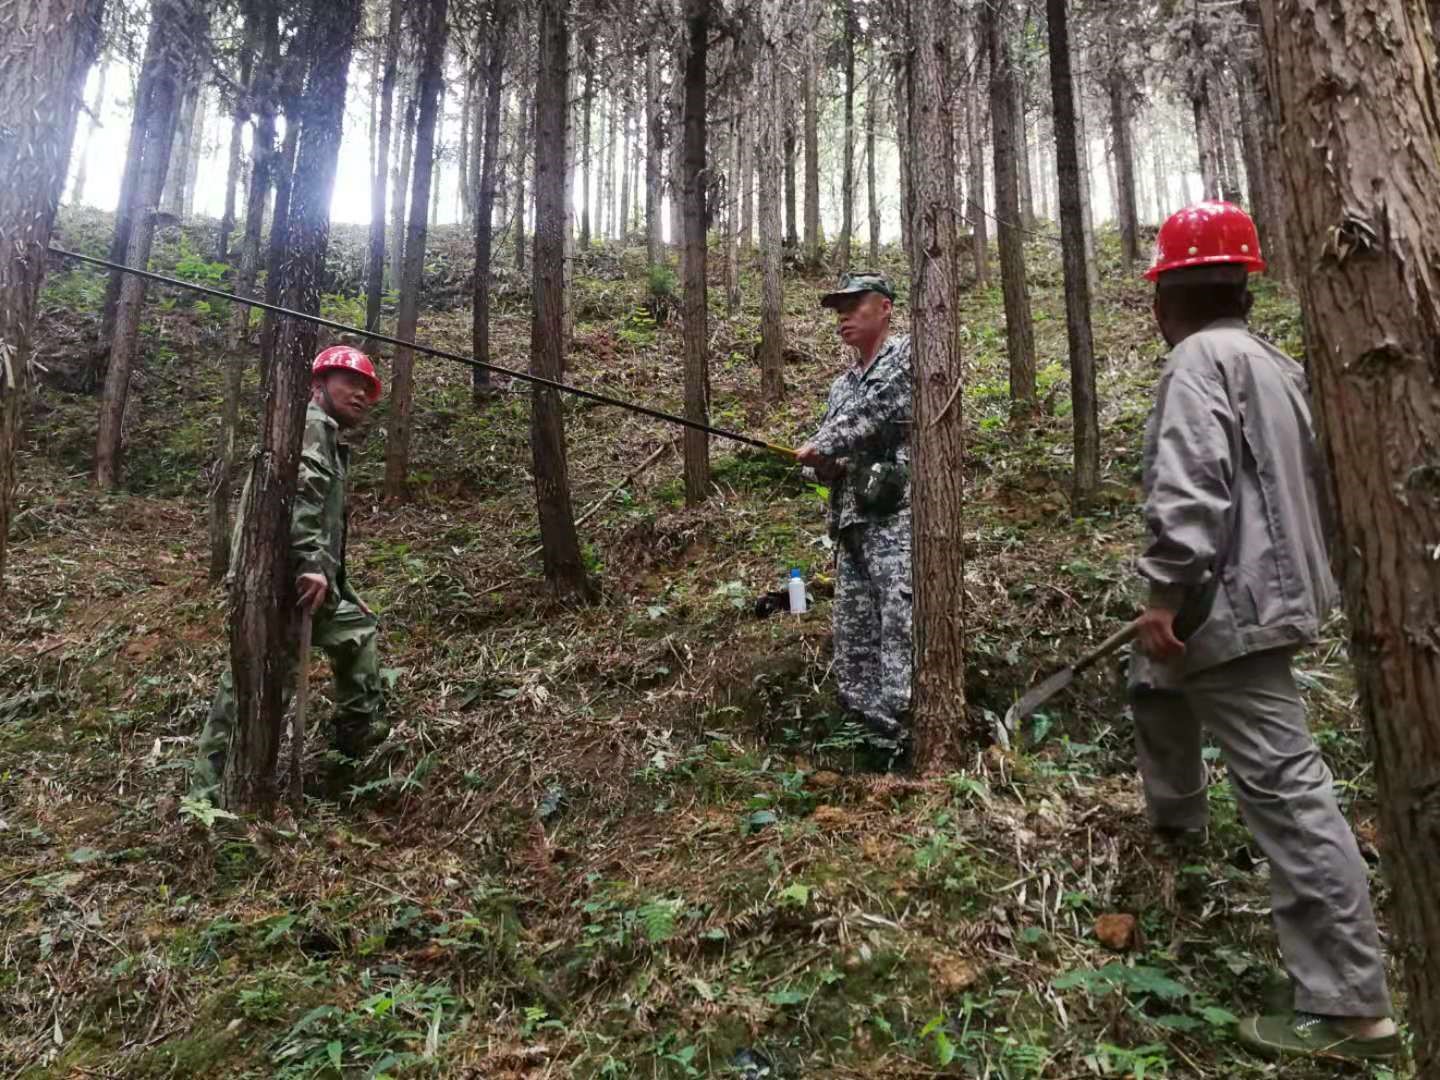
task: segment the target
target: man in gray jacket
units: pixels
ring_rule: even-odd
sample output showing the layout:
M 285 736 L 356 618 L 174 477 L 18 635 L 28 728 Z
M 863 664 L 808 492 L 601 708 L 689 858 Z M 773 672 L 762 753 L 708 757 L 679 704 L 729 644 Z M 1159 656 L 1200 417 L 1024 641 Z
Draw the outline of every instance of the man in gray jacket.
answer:
M 1291 670 L 1293 651 L 1314 642 L 1338 595 L 1328 564 L 1322 515 L 1320 465 L 1301 366 L 1247 331 L 1248 272 L 1264 270 L 1254 225 L 1240 208 L 1212 201 L 1179 211 L 1162 227 L 1149 279 L 1156 282 L 1155 314 L 1170 351 L 1144 442 L 1145 515 L 1153 538 L 1138 565 L 1150 588 L 1131 674 L 1138 760 L 1151 822 L 1161 836 L 1177 838 L 1206 826 L 1206 769 L 1201 756 L 1202 728 L 1219 743 L 1241 814 L 1270 862 L 1273 916 L 1284 962 L 1294 984 L 1295 1014 L 1246 1018 L 1239 1027 L 1240 1041 L 1261 1053 L 1386 1058 L 1399 1050 L 1364 862 L 1335 797 L 1331 775 L 1312 739 Z

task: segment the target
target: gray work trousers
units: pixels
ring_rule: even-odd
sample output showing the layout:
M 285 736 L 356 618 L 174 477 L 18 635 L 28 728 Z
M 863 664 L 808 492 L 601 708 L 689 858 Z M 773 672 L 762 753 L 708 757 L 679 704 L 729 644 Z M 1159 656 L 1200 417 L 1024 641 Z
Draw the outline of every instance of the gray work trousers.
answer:
M 1391 1006 L 1364 861 L 1334 794 L 1332 777 L 1309 732 L 1302 703 L 1292 675 L 1289 649 L 1253 654 L 1183 678 L 1178 690 L 1134 689 L 1133 699 L 1138 761 L 1151 822 L 1155 825 L 1197 829 L 1207 822 L 1206 772 L 1201 756 L 1202 728 L 1210 732 L 1220 747 L 1241 814 L 1269 861 L 1273 917 L 1284 963 L 1295 986 L 1295 1009 L 1321 1015 L 1372 1017 L 1389 1015 Z

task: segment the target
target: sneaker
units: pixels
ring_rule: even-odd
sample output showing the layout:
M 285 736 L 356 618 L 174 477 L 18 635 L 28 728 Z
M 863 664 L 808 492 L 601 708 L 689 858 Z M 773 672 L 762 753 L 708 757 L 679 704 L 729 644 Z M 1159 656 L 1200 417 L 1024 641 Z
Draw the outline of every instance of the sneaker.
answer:
M 1399 1033 L 1365 1040 L 1348 1035 L 1341 1026 L 1329 1018 L 1314 1014 L 1297 1012 L 1288 1014 L 1249 1017 L 1240 1022 L 1237 1031 L 1238 1041 L 1253 1051 L 1267 1057 L 1302 1056 L 1319 1056 L 1350 1060 L 1376 1060 L 1394 1057 L 1400 1053 L 1401 1046 Z

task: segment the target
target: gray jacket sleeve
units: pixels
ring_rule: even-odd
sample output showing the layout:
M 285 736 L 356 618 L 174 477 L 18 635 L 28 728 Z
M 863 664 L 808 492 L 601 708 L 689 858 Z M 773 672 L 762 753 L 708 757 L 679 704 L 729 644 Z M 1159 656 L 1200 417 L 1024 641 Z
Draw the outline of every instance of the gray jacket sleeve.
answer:
M 1237 424 L 1221 375 L 1213 365 L 1200 359 L 1181 361 L 1162 383 L 1152 424 L 1146 485 L 1145 517 L 1153 538 L 1139 562 L 1140 571 L 1151 583 L 1151 603 L 1177 610 L 1187 589 L 1205 583 L 1227 541 L 1235 467 L 1233 447 L 1237 445 Z

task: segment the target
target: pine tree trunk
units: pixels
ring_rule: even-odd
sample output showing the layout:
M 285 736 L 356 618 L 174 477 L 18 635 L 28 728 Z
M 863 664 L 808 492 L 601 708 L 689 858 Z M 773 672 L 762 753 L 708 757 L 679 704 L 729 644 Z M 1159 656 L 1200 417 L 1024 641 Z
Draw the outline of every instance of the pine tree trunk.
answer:
M 475 217 L 475 266 L 472 295 L 472 342 L 476 359 L 490 363 L 490 287 L 492 272 L 493 221 L 498 169 L 498 155 L 501 102 L 511 8 L 508 0 L 502 0 L 496 11 L 496 31 L 489 47 L 485 77 L 485 96 L 483 139 L 483 161 Z M 472 394 L 477 401 L 486 400 L 493 389 L 490 373 L 481 367 L 472 370 Z
M 1236 153 L 1236 135 L 1232 119 L 1237 101 L 1227 88 L 1222 91 L 1223 108 L 1216 109 L 1216 117 L 1219 134 L 1219 143 L 1225 179 L 1222 188 L 1222 198 L 1237 205 L 1243 201 L 1240 163 Z
M 668 164 L 670 199 L 670 243 L 678 254 L 682 280 L 684 276 L 683 266 L 685 253 L 683 220 L 684 192 L 684 142 L 683 109 L 685 87 L 683 73 L 685 69 L 687 50 L 682 40 L 673 59 L 673 73 L 670 106 L 670 152 Z M 742 222 L 742 245 L 749 246 L 746 242 L 748 218 L 747 213 Z
M 855 84 L 855 48 L 856 18 L 853 0 L 842 0 L 844 83 L 844 114 L 841 198 L 841 224 L 838 242 L 838 268 L 842 273 L 850 270 L 853 227 L 855 133 L 854 110 Z
M 1152 148 L 1153 178 L 1157 219 L 1157 224 L 1162 223 L 1168 217 L 1170 201 L 1167 180 L 1164 165 L 1163 140 L 1162 133 L 1157 127 Z
M 569 108 L 567 100 L 570 61 L 567 0 L 538 0 L 538 32 L 539 62 L 535 90 L 535 182 L 536 202 L 533 303 L 530 370 L 535 374 L 552 380 L 562 377 L 564 342 L 564 176 Z M 556 597 L 589 602 L 594 595 L 583 565 L 571 504 L 562 406 L 556 391 L 536 385 L 532 391 L 532 460 L 546 581 Z
M 724 280 L 727 314 L 732 319 L 739 310 L 741 299 L 739 280 L 739 209 L 737 179 L 740 151 L 740 99 L 744 97 L 744 93 L 737 95 L 736 106 L 729 120 L 726 144 L 727 182 L 725 187 L 724 252 Z M 761 86 L 758 79 L 751 90 Z
M 391 249 L 389 257 L 391 287 L 398 290 L 403 276 L 405 234 L 407 215 L 407 201 L 410 191 L 416 123 L 416 84 L 412 71 L 406 71 L 403 77 L 405 92 L 402 116 L 398 171 L 395 175 L 391 201 L 390 245 Z
M 581 117 L 580 130 L 581 152 L 580 234 L 579 243 L 582 250 L 588 251 L 591 243 L 592 141 L 592 116 L 594 105 L 594 70 L 593 45 L 587 43 L 584 53 L 584 90 L 581 101 Z
M 177 43 L 189 42 L 196 29 L 195 10 L 190 0 L 158 0 L 152 16 L 158 33 L 172 45 L 160 50 L 155 68 L 150 72 L 150 96 L 146 103 L 145 134 L 131 215 L 130 241 L 125 260 L 127 265 L 147 269 L 155 232 L 157 210 L 164 190 L 181 104 L 180 98 L 191 60 Z M 120 479 L 123 426 L 133 362 L 138 352 L 140 320 L 146 294 L 146 280 L 133 275 L 125 275 L 117 307 L 99 414 L 93 479 L 102 490 L 114 489 Z
M 619 186 L 617 182 L 616 163 L 616 150 L 620 104 L 618 96 L 612 92 L 607 95 L 608 107 L 604 153 L 605 198 L 603 205 L 605 217 L 603 235 L 608 239 L 615 239 L 618 234 L 617 222 L 619 217 L 617 203 Z
M 229 620 L 231 665 L 237 706 L 235 728 L 223 784 L 223 803 L 236 812 L 269 811 L 276 798 L 275 772 L 283 713 L 283 685 L 288 666 L 277 659 L 294 651 L 295 596 L 290 545 L 291 515 L 318 332 L 314 325 L 297 320 L 284 321 L 277 361 L 268 373 L 259 451 L 249 487 Z M 350 62 L 361 0 L 314 0 L 310 39 L 313 65 L 298 119 L 304 132 L 297 154 L 282 273 L 281 296 L 285 307 L 312 313 L 319 312 L 329 228 L 329 212 L 340 145 Z
M 1071 61 L 1077 121 L 1079 175 L 1087 274 L 1092 298 L 1098 296 L 1100 284 L 1094 225 L 1092 163 L 1085 105 L 1083 72 L 1086 66 L 1086 52 L 1072 39 Z
M 1062 241 L 1073 424 L 1072 513 L 1078 516 L 1086 511 L 1098 491 L 1100 478 L 1097 389 L 1091 314 L 1092 298 L 1085 250 L 1080 178 L 1081 168 L 1077 145 L 1076 97 L 1072 81 L 1070 37 L 1067 0 L 1047 0 L 1049 61 L 1059 185 L 1060 223 Z
M 229 263 L 231 237 L 235 229 L 237 194 L 243 170 L 243 134 L 253 108 L 253 102 L 238 98 L 233 104 L 223 212 L 218 232 L 215 261 Z M 240 84 L 247 98 L 254 95 L 253 67 L 255 42 L 251 36 L 251 23 L 247 19 L 240 48 Z
M 1036 371 L 1034 338 L 1026 269 L 1017 168 L 1019 152 L 1016 77 L 1006 21 L 1012 8 L 1011 0 L 998 0 L 981 15 L 987 26 L 991 72 L 991 109 L 994 149 L 995 203 L 1006 321 L 1006 333 L 1012 415 L 1021 420 L 1034 412 L 1036 393 Z
M 740 138 L 740 160 L 736 177 L 741 190 L 740 245 L 747 254 L 753 249 L 754 243 L 756 158 L 758 141 L 755 130 L 756 124 L 755 119 L 748 110 L 741 115 Z
M 271 95 L 278 75 L 279 57 L 278 13 L 273 0 L 248 6 L 244 22 L 244 67 L 251 73 L 246 83 L 248 97 L 257 117 L 252 138 L 251 167 L 247 188 L 245 227 L 237 252 L 239 258 L 234 290 L 236 297 L 252 297 L 258 272 L 264 213 L 273 167 L 275 130 L 275 108 Z M 222 579 L 228 570 L 232 537 L 231 506 L 237 469 L 237 435 L 249 334 L 250 307 L 237 303 L 232 310 L 229 349 L 223 359 L 223 398 L 215 458 L 208 495 L 209 580 L 213 583 Z M 256 68 L 254 51 L 264 45 Z
M 989 238 L 989 219 L 986 212 L 984 140 L 983 136 L 985 100 L 981 93 L 982 61 L 989 50 L 985 41 L 983 21 L 977 19 L 973 59 L 970 65 L 971 77 L 964 93 L 964 104 L 969 166 L 967 211 L 972 233 L 972 258 L 977 288 L 988 288 L 991 279 L 988 256 Z
M 1263 31 L 1282 151 L 1275 160 L 1284 177 L 1296 249 L 1306 270 L 1299 280 L 1318 420 L 1337 514 L 1333 551 L 1342 580 L 1360 700 L 1374 749 L 1392 922 L 1405 975 L 1406 1015 L 1412 1033 L 1415 1077 L 1440 1074 L 1440 796 L 1440 656 L 1435 647 L 1435 628 L 1440 622 L 1440 564 L 1433 556 L 1440 525 L 1435 448 L 1440 441 L 1436 355 L 1440 332 L 1440 169 L 1435 150 L 1440 143 L 1439 86 L 1430 24 L 1422 7 L 1402 0 L 1261 1 Z
M 633 106 L 631 94 L 631 84 L 627 81 L 625 88 L 622 111 L 620 167 L 621 171 L 621 185 L 619 199 L 619 214 L 616 232 L 622 243 L 628 239 L 631 227 L 633 144 L 632 136 L 633 124 Z
M 564 129 L 563 201 L 564 213 L 563 231 L 562 300 L 562 313 L 563 347 L 561 357 L 561 373 L 565 371 L 574 340 L 573 282 L 576 248 L 576 218 L 574 190 L 578 141 L 576 137 L 578 124 L 572 107 L 567 113 Z M 577 86 L 574 39 L 567 42 L 571 51 L 567 67 L 566 102 L 575 102 Z
M 874 59 L 874 51 L 872 47 L 869 81 L 866 94 L 865 137 L 868 230 L 869 234 L 868 261 L 871 266 L 878 265 L 880 246 L 880 214 L 877 184 L 876 153 L 876 119 L 880 74 Z
M 186 173 L 182 199 L 182 218 L 188 220 L 194 216 L 195 197 L 200 167 L 206 154 L 205 143 L 206 128 L 208 121 L 208 109 L 209 95 L 203 84 L 197 94 L 197 100 L 191 130 L 191 144 L 187 155 Z
M 86 186 L 90 151 L 105 103 L 108 74 L 111 62 L 111 56 L 107 51 L 100 66 L 96 92 L 93 104 L 90 108 L 84 143 L 80 155 L 76 176 L 71 194 L 72 205 L 82 205 Z
M 4 596 L 9 531 L 18 483 L 16 459 L 29 400 L 36 301 L 48 260 L 45 254 L 66 178 L 86 77 L 100 46 L 103 0 L 20 0 L 6 8 L 5 64 L 0 65 L 0 132 L 0 172 L 7 180 L 0 188 L 0 349 L 4 353 L 0 368 L 0 596 Z
M 923 776 L 938 775 L 960 767 L 967 724 L 964 677 L 965 605 L 963 523 L 963 371 L 958 343 L 956 303 L 960 257 L 954 193 L 953 119 L 948 115 L 946 6 L 942 0 L 908 0 L 912 46 L 909 76 L 908 145 L 914 189 L 911 254 L 914 397 L 912 509 L 913 516 L 914 728 L 916 771 Z
M 784 395 L 784 354 L 781 208 L 783 173 L 779 90 L 779 63 L 774 42 L 766 42 L 757 85 L 761 136 L 758 148 L 760 186 L 758 196 L 762 285 L 759 356 L 762 395 L 767 402 L 778 402 Z M 772 26 L 779 15 L 777 0 L 770 0 L 763 9 Z
M 445 145 L 444 140 L 446 100 L 443 60 L 442 56 L 440 88 L 437 97 L 437 108 L 432 148 L 430 193 L 429 224 L 432 228 L 438 225 L 440 196 L 444 170 L 443 150 Z
M 193 79 L 180 89 L 181 99 L 175 131 L 171 141 L 171 156 L 165 172 L 165 187 L 159 207 L 160 212 L 181 220 L 184 215 L 185 184 L 188 173 L 188 165 L 192 130 L 200 88 L 198 82 Z
M 1266 181 L 1260 132 L 1261 108 L 1254 91 L 1256 75 L 1255 66 L 1259 61 L 1252 60 L 1239 70 L 1240 126 L 1248 194 L 1248 209 L 1257 226 L 1263 252 L 1269 253 L 1272 237 L 1271 210 L 1266 191 Z
M 683 285 L 684 389 L 686 417 L 691 420 L 707 424 L 709 399 L 705 208 L 707 51 L 710 22 L 710 0 L 685 0 L 686 47 L 683 86 L 682 196 L 684 233 Z M 708 435 L 687 427 L 684 436 L 684 472 L 687 505 L 697 505 L 707 497 L 710 481 Z
M 519 96 L 519 137 L 516 153 L 514 232 L 515 243 L 514 256 L 515 267 L 518 272 L 525 273 L 527 261 L 526 216 L 529 198 L 527 191 L 527 159 L 530 155 L 530 146 L 537 141 L 536 112 L 536 100 L 533 90 Z
M 472 139 L 474 120 L 477 74 L 473 68 L 464 71 L 464 91 L 462 97 L 461 124 L 459 134 L 457 166 L 457 193 L 460 224 L 466 228 L 472 227 L 475 190 L 471 182 L 472 171 L 471 167 L 472 161 L 479 158 L 479 149 L 472 149 L 472 141 L 477 148 L 481 139 Z
M 646 47 L 645 58 L 646 96 L 646 172 L 645 208 L 647 263 L 651 268 L 660 264 L 661 258 L 661 204 L 662 160 L 665 130 L 659 73 L 655 44 Z
M 1198 89 L 1192 96 L 1192 109 L 1198 153 L 1198 161 L 1203 190 L 1202 197 L 1208 199 L 1219 198 L 1219 184 L 1217 158 L 1209 124 L 1208 91 L 1206 81 L 1202 78 Z M 1191 201 L 1187 194 L 1187 203 Z
M 301 110 L 300 88 L 304 69 L 297 68 L 292 59 L 287 59 L 287 72 L 283 79 L 285 86 L 281 93 L 282 109 L 287 121 L 285 133 L 273 172 L 274 193 L 266 271 L 265 302 L 279 304 L 284 260 L 287 255 L 285 245 L 289 235 L 289 217 L 294 176 L 299 144 L 300 124 L 290 122 Z M 260 341 L 260 357 L 262 370 L 269 371 L 274 364 L 278 342 L 279 320 L 275 314 L 267 311 L 262 318 Z
M 787 110 L 784 131 L 784 171 L 785 229 L 784 248 L 789 251 L 799 250 L 799 232 L 797 186 L 797 169 L 798 143 L 797 130 Z
M 821 236 L 819 206 L 819 151 L 816 59 L 814 53 L 813 28 L 807 30 L 803 68 L 802 88 L 805 158 L 804 186 L 805 194 L 804 225 L 804 256 L 806 265 L 813 269 L 819 267 Z
M 911 154 L 909 145 L 908 122 L 910 103 L 909 87 L 905 80 L 897 79 L 894 87 L 895 139 L 897 148 L 900 186 L 900 203 L 901 247 L 909 256 L 911 249 L 914 210 L 914 181 L 911 171 Z
M 394 100 L 397 78 L 401 31 L 405 0 L 390 0 L 380 92 L 380 111 L 376 165 L 371 184 L 371 210 L 366 287 L 366 330 L 376 330 L 379 326 L 384 280 L 386 251 L 387 193 L 387 174 L 390 168 L 391 149 L 394 121 Z
M 1116 200 L 1121 242 L 1122 257 L 1128 273 L 1140 257 L 1137 204 L 1133 149 L 1131 145 L 1130 88 L 1124 76 L 1117 67 L 1110 78 L 1110 117 L 1113 136 L 1113 147 L 1118 188 Z
M 1015 152 L 1022 224 L 1026 231 L 1035 231 L 1036 220 L 1032 177 L 1030 163 L 1030 145 L 1028 127 L 1028 108 L 1023 77 L 1017 66 L 1014 80 L 1016 95 L 1015 115 L 1016 145 Z
M 441 104 L 444 57 L 448 34 L 448 0 L 421 0 L 416 9 L 420 45 L 423 50 L 418 85 L 418 111 L 413 180 L 403 274 L 400 284 L 396 337 L 405 342 L 413 342 L 418 323 L 427 236 L 427 211 L 429 207 L 435 157 L 435 142 Z M 398 501 L 406 497 L 413 404 L 413 349 L 397 345 L 393 362 L 389 401 L 390 417 L 387 431 L 384 494 L 387 501 Z

